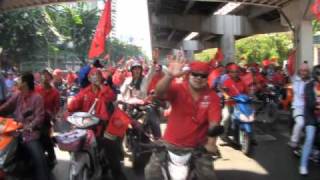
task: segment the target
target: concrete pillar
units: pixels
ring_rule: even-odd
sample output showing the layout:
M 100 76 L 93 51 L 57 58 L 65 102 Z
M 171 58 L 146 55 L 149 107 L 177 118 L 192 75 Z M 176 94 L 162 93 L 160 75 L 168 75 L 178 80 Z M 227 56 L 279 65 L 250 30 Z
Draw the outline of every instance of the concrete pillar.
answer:
M 297 62 L 296 64 L 298 68 L 304 61 L 307 61 L 310 67 L 312 67 L 314 64 L 314 54 L 313 49 L 314 51 L 313 42 L 313 37 L 312 24 L 310 20 L 302 20 L 298 25 L 295 34 L 295 40 L 297 51 Z
M 241 21 L 235 16 L 224 16 L 225 20 L 223 22 L 224 31 L 222 37 L 221 35 L 220 44 L 220 48 L 221 48 L 224 55 L 224 58 L 223 63 L 226 64 L 230 62 L 234 62 L 235 60 L 235 33 L 236 33 L 242 29 L 237 26 Z
M 184 51 L 185 55 L 185 58 L 190 61 L 194 60 L 194 51 L 192 50 L 187 50 L 189 51 Z
M 230 34 L 225 34 L 224 36 L 223 34 L 220 40 L 220 48 L 221 48 L 224 55 L 224 58 L 223 63 L 226 64 L 230 62 L 234 62 L 235 54 L 235 39 L 234 35 Z

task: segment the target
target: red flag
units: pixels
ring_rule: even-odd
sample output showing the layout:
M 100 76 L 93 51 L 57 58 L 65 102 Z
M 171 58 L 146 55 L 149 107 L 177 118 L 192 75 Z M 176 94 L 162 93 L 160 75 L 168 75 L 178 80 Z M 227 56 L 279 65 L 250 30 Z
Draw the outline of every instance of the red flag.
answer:
M 288 69 L 288 74 L 291 76 L 294 74 L 295 70 L 296 54 L 296 50 L 294 50 L 289 54 L 287 67 Z
M 94 37 L 92 41 L 91 46 L 89 52 L 89 59 L 92 59 L 99 56 L 104 52 L 105 48 L 105 42 L 106 36 L 108 36 L 111 30 L 111 0 L 106 0 L 105 6 L 102 14 L 99 20 Z
M 317 0 L 312 4 L 311 9 L 312 13 L 315 15 L 318 20 L 320 20 L 320 0 Z
M 117 107 L 116 106 L 115 110 L 112 115 L 109 121 L 108 128 L 107 126 L 106 132 L 110 133 L 111 134 L 119 137 L 123 137 L 124 136 L 129 124 L 131 121 L 130 117 L 124 112 L 119 108 Z
M 216 61 L 221 62 L 223 61 L 224 57 L 223 53 L 221 48 L 218 48 L 217 52 L 214 58 Z

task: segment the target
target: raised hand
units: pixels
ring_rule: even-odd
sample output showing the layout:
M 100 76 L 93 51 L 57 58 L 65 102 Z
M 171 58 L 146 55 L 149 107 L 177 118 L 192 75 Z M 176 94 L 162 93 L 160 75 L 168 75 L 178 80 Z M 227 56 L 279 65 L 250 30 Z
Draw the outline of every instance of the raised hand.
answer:
M 152 52 L 152 59 L 154 62 L 158 62 L 160 56 L 160 52 L 158 48 L 155 48 Z
M 179 77 L 185 74 L 186 72 L 181 69 L 185 66 L 186 62 L 186 60 L 182 58 L 174 59 L 173 60 L 172 56 L 169 62 L 169 66 L 168 71 L 169 75 L 170 75 L 174 77 Z

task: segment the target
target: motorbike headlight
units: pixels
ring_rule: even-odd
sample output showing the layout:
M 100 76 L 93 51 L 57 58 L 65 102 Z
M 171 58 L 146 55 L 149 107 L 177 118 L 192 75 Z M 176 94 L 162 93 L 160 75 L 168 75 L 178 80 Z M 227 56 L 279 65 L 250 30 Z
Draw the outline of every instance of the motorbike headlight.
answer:
M 255 119 L 254 113 L 253 113 L 249 116 L 247 116 L 243 114 L 240 114 L 240 121 L 247 122 L 253 122 Z
M 249 118 L 249 122 L 253 122 L 255 119 L 255 114 L 254 113 L 250 115 Z

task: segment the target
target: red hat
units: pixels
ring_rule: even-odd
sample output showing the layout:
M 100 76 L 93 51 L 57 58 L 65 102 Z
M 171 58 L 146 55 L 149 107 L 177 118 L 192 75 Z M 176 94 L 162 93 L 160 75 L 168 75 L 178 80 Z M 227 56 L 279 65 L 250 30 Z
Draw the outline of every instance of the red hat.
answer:
M 91 68 L 90 72 L 89 72 L 88 76 L 95 75 L 93 74 L 99 73 L 102 77 L 102 73 L 100 69 L 96 68 Z
M 232 64 L 228 66 L 227 65 L 227 70 L 230 71 L 236 71 L 240 70 L 240 67 L 236 64 Z
M 210 64 L 205 62 L 197 61 L 192 61 L 194 62 L 190 63 L 189 67 L 191 68 L 191 71 L 203 72 L 209 74 L 210 70 Z
M 262 61 L 263 68 L 264 67 L 271 65 L 273 63 L 268 59 L 266 59 Z

